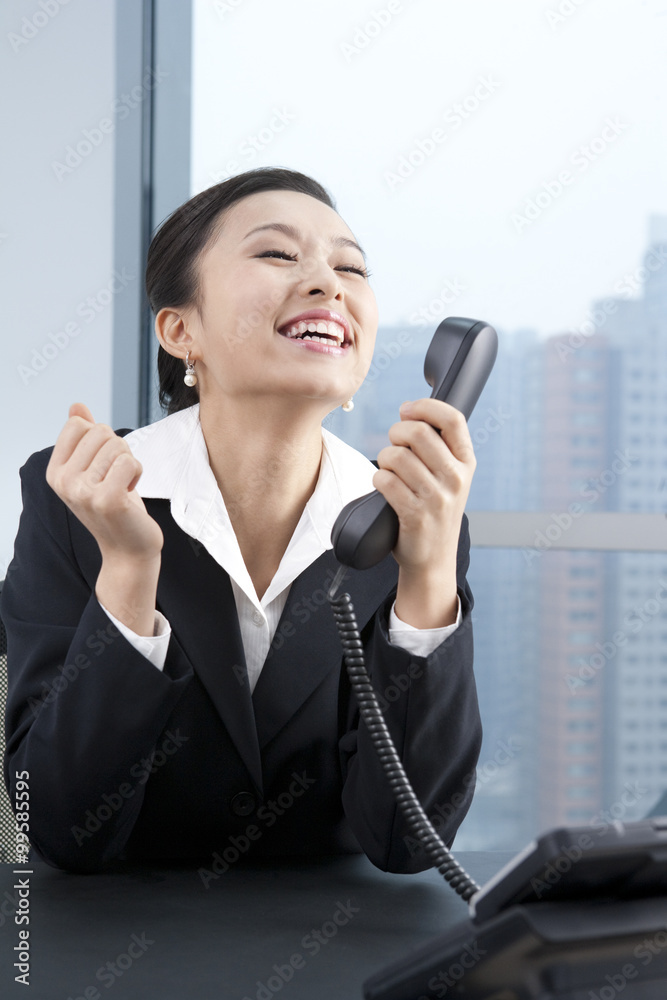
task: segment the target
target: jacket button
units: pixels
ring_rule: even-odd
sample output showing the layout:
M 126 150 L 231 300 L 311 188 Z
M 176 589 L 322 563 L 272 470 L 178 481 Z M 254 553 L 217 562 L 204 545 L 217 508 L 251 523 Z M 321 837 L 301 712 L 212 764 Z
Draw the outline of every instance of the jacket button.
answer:
M 256 805 L 254 797 L 248 792 L 240 792 L 233 797 L 231 801 L 231 807 L 233 812 L 238 816 L 247 816 L 255 810 Z

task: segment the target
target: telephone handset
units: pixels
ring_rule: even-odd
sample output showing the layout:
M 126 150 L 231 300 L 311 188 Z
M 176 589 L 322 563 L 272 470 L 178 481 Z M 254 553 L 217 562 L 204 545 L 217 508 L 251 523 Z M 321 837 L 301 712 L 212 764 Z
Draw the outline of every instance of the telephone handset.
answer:
M 375 565 L 394 548 L 398 534 L 398 517 L 379 492 L 375 491 L 345 506 L 333 527 L 332 540 L 335 554 L 341 564 L 327 594 L 339 632 L 349 679 L 359 704 L 360 714 L 367 727 L 389 782 L 414 836 L 423 845 L 441 874 L 466 901 L 479 888 L 453 857 L 426 815 L 406 775 L 392 741 L 376 696 L 365 668 L 362 644 L 350 595 L 346 593 L 335 596 L 348 567 L 363 570 Z M 427 352 L 424 368 L 426 380 L 433 388 L 432 396 L 455 405 L 468 418 L 481 393 L 495 362 L 498 344 L 496 331 L 484 322 L 462 318 L 447 318 L 439 325 Z
M 435 332 L 425 359 L 424 374 L 427 382 L 433 389 L 431 397 L 447 402 L 462 412 L 468 420 L 486 383 L 496 359 L 498 344 L 496 331 L 486 323 L 467 318 L 451 317 L 442 321 Z M 392 551 L 397 541 L 399 524 L 397 515 L 381 494 L 376 490 L 352 501 L 343 508 L 334 525 L 331 538 L 336 558 L 344 565 L 360 570 L 372 567 Z

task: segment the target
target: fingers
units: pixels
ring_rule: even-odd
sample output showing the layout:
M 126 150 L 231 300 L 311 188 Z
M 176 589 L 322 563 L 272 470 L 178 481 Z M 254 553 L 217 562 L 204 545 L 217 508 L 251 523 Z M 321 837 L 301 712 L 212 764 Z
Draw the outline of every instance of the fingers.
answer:
M 93 488 L 104 482 L 122 455 L 127 456 L 115 473 L 113 483 L 119 475 L 126 489 L 133 489 L 142 473 L 141 465 L 132 455 L 126 442 L 115 434 L 112 428 L 105 424 L 96 424 L 89 409 L 83 404 L 75 403 L 70 408 L 70 415 L 57 440 L 46 473 L 47 482 L 63 500 L 83 501 Z
M 85 528 L 93 535 L 99 546 L 103 565 L 121 567 L 123 573 L 138 562 L 155 564 L 159 559 L 164 539 L 160 528 L 148 512 L 144 503 L 135 488 L 142 473 L 142 466 L 132 453 L 125 439 L 116 435 L 108 425 L 95 422 L 89 409 L 83 403 L 70 406 L 69 417 L 57 440 L 46 473 L 47 482 Z
M 402 422 L 393 426 L 389 435 L 393 443 L 413 445 L 424 454 L 423 460 L 429 464 L 427 457 L 437 455 L 437 443 L 426 431 L 435 428 L 455 459 L 461 462 L 475 464 L 474 450 L 466 420 L 462 413 L 449 404 L 436 399 L 424 398 L 402 406 L 400 412 Z M 395 440 L 391 432 L 395 431 L 400 440 Z M 427 423 L 430 427 L 420 426 Z
M 391 427 L 389 433 L 391 444 L 378 454 L 379 470 L 373 475 L 373 485 L 386 499 L 399 517 L 399 535 L 393 554 L 400 567 L 429 574 L 441 573 L 443 565 L 454 559 L 461 521 L 476 464 L 472 443 L 464 416 L 450 405 L 436 399 L 422 399 L 401 408 L 401 421 Z
M 374 475 L 372 481 L 374 488 L 383 495 L 393 510 L 403 518 L 409 518 L 422 508 L 425 500 L 429 499 L 433 491 L 432 487 L 427 484 L 419 484 L 412 480 L 409 486 L 401 475 L 388 467 L 381 467 Z
M 445 465 L 449 466 L 456 462 L 439 433 L 430 425 L 422 421 L 405 420 L 392 426 L 389 431 L 389 437 L 397 453 L 404 453 L 403 466 L 407 471 L 410 467 L 407 463 L 411 457 L 414 461 L 414 466 L 420 465 L 436 477 Z
M 111 428 L 102 424 L 92 424 L 79 416 L 74 416 L 67 421 L 56 442 L 47 470 L 47 481 L 59 493 L 59 484 L 75 475 L 82 473 L 87 469 L 104 443 L 115 436 Z
M 73 403 L 69 409 L 69 418 L 60 433 L 55 444 L 47 472 L 47 481 L 50 482 L 49 475 L 53 468 L 61 465 L 69 460 L 80 441 L 91 428 L 96 426 L 89 408 L 81 403 Z
M 132 462 L 132 468 L 128 467 L 128 472 L 132 471 L 136 483 L 141 470 L 140 463 L 131 454 L 127 445 L 123 439 L 114 434 L 112 438 L 105 440 L 99 449 L 93 453 L 88 463 L 84 467 L 87 474 L 85 479 L 92 485 L 99 483 L 107 477 L 111 469 L 117 465 L 120 458 L 126 455 Z M 92 432 L 86 437 L 86 444 L 89 438 L 94 441 Z M 124 469 L 126 464 L 121 463 Z M 84 441 L 80 444 L 83 448 Z
M 379 452 L 377 460 L 380 470 L 393 474 L 379 478 L 384 488 L 379 492 L 384 492 L 385 486 L 393 491 L 398 490 L 394 495 L 404 508 L 417 507 L 421 501 L 429 498 L 438 487 L 436 478 L 422 458 L 408 447 L 388 446 Z M 436 436 L 432 429 L 428 428 L 435 440 Z
M 80 416 L 85 420 L 94 423 L 94 419 L 90 410 L 85 404 L 79 403 L 73 403 L 69 409 L 69 416 Z
M 116 509 L 119 501 L 123 501 L 124 495 L 130 493 L 138 481 L 142 471 L 141 465 L 128 450 L 114 456 L 103 479 L 99 480 L 91 492 L 95 509 L 98 513 L 110 513 Z
M 378 456 L 378 464 L 383 465 L 382 457 L 400 475 L 402 469 L 409 476 L 412 469 L 420 481 L 425 482 L 423 473 L 420 477 L 416 464 L 410 461 L 410 456 L 417 459 L 435 479 L 442 481 L 443 477 L 455 480 L 468 478 L 476 465 L 476 461 L 469 432 L 463 414 L 439 400 L 419 400 L 411 406 L 408 416 L 402 406 L 401 411 L 402 420 L 390 428 L 389 437 L 396 451 L 387 450 Z
M 402 420 L 391 427 L 389 433 L 391 444 L 377 455 L 380 469 L 375 486 L 397 510 L 402 510 L 406 515 L 422 506 L 426 501 L 434 512 L 440 510 L 468 492 L 476 463 L 473 447 L 465 419 L 461 413 L 442 401 L 425 399 L 416 401 L 408 410 L 401 408 Z
M 69 460 L 79 442 L 90 429 L 92 425 L 77 415 L 69 418 L 58 437 L 54 447 L 47 471 L 47 480 L 49 470 L 60 466 Z

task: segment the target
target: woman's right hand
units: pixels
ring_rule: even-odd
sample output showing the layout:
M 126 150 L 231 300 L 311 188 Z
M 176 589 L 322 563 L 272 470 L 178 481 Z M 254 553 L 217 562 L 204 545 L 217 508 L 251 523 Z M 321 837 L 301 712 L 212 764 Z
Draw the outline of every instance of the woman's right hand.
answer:
M 96 539 L 105 562 L 131 565 L 159 561 L 163 543 L 163 534 L 158 524 L 148 513 L 142 499 L 135 489 L 142 472 L 142 465 L 132 454 L 124 438 L 117 436 L 108 425 L 95 422 L 89 409 L 84 404 L 76 403 L 69 408 L 69 418 L 58 437 L 46 471 L 47 483 Z

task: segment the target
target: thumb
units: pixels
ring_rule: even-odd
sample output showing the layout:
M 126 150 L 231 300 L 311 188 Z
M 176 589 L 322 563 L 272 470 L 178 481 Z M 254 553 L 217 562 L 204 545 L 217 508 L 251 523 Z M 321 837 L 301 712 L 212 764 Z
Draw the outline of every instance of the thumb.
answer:
M 69 417 L 78 416 L 92 423 L 95 422 L 91 412 L 85 404 L 81 403 L 73 403 L 69 409 Z

